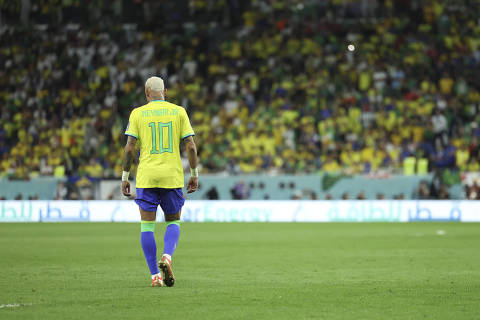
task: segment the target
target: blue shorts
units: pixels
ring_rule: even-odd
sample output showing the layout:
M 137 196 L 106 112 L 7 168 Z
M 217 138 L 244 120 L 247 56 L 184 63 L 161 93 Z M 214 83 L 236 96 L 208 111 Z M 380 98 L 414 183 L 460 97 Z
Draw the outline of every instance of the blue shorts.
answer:
M 136 188 L 137 196 L 135 202 L 145 211 L 156 212 L 159 204 L 165 214 L 174 214 L 180 211 L 185 201 L 181 188 L 172 189 L 156 188 Z

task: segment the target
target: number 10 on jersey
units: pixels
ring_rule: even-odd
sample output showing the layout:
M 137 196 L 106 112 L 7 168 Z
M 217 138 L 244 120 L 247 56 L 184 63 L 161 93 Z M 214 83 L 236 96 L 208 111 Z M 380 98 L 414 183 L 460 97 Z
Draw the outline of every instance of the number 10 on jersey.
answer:
M 160 122 L 156 123 L 151 121 L 148 126 L 151 128 L 152 140 L 152 148 L 149 154 L 161 154 L 166 152 L 173 153 L 172 130 L 172 122 L 164 123 Z M 157 130 L 158 132 L 158 141 L 157 138 Z M 158 131 L 157 128 L 157 123 L 158 125 Z M 157 145 L 157 141 L 159 142 Z

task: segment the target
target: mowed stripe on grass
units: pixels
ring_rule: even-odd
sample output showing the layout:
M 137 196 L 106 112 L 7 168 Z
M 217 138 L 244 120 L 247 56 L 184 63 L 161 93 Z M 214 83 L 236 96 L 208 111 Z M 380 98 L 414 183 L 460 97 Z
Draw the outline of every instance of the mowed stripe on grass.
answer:
M 98 319 L 102 318 L 139 319 L 155 318 L 190 319 L 417 319 L 475 319 L 480 313 L 478 298 L 480 294 L 480 250 L 480 224 L 440 223 L 313 224 L 291 223 L 182 223 L 180 243 L 174 256 L 175 288 L 150 288 L 149 274 L 140 245 L 140 224 L 104 223 L 43 223 L 39 224 L 0 224 L 0 305 L 18 304 L 19 308 L 0 308 L 0 319 Z M 157 224 L 156 231 L 157 244 L 161 253 L 164 225 Z

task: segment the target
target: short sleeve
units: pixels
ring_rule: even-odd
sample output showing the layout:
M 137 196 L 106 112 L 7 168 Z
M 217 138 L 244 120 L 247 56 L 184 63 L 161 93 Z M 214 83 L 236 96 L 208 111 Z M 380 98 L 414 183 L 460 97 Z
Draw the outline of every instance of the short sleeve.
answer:
M 182 140 L 190 136 L 196 135 L 195 134 L 191 125 L 187 114 L 185 110 L 182 110 L 181 115 L 181 138 Z
M 136 114 L 134 109 L 130 114 L 129 121 L 126 128 L 125 135 L 128 135 L 133 137 L 137 139 L 139 139 L 138 127 Z

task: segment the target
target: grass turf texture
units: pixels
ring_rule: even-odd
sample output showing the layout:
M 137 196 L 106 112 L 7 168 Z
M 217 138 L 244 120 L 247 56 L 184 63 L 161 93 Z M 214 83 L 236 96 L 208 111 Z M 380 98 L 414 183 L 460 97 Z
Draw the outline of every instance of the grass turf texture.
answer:
M 61 223 L 57 224 L 0 224 L 0 304 L 27 304 L 16 307 L 0 308 L 0 319 L 155 319 L 299 319 L 312 318 L 335 319 L 474 319 L 480 316 L 480 225 L 452 223 L 369 224 L 319 224 L 231 223 L 182 224 L 180 243 L 174 258 L 174 269 L 177 281 L 174 288 L 151 288 L 148 270 L 140 246 L 140 224 Z M 156 239 L 163 239 L 164 225 L 157 225 Z M 446 235 L 436 235 L 439 229 L 446 231 Z

